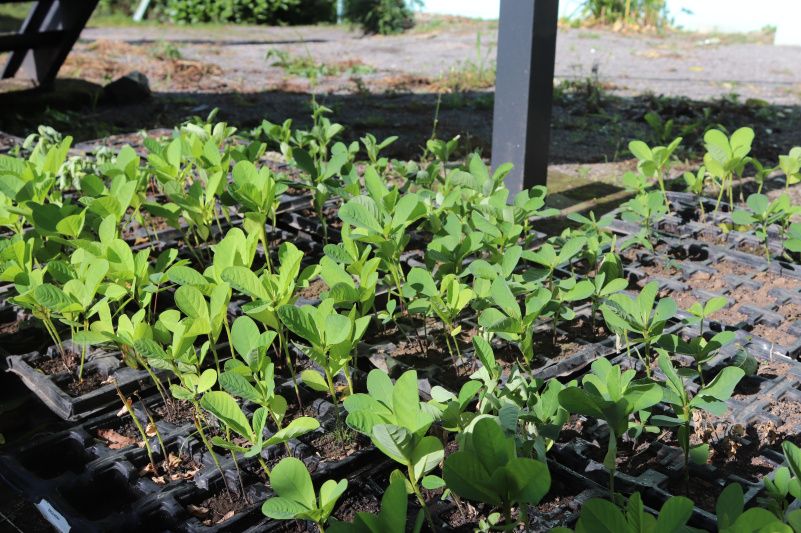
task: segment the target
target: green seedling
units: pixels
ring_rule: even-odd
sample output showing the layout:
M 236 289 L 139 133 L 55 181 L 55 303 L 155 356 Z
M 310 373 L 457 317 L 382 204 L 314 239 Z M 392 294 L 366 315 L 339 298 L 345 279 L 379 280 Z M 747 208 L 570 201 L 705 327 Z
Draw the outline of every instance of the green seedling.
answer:
M 443 477 L 448 488 L 462 498 L 487 504 L 502 511 L 504 517 L 503 530 L 515 529 L 521 524 L 527 524 L 527 505 L 537 505 L 550 488 L 550 474 L 545 463 L 525 457 L 518 457 L 514 438 L 507 437 L 497 421 L 491 417 L 483 417 L 475 421 L 460 437 L 460 449 L 447 457 L 443 467 Z M 512 519 L 512 509 L 516 506 L 520 509 L 516 519 Z
M 632 415 L 641 411 L 645 411 L 660 401 L 663 395 L 661 387 L 654 383 L 638 383 L 633 381 L 635 374 L 634 370 L 621 371 L 620 366 L 614 366 L 607 360 L 602 358 L 592 362 L 591 373 L 582 378 L 582 386 L 568 387 L 561 391 L 558 396 L 560 404 L 569 412 L 593 417 L 606 422 L 610 432 L 607 452 L 603 463 L 610 473 L 610 493 L 614 499 L 614 480 L 616 468 L 616 458 L 619 439 L 628 432 Z
M 405 278 L 400 262 L 400 257 L 410 239 L 408 232 L 410 226 L 425 215 L 425 207 L 415 193 L 401 195 L 398 189 L 388 190 L 374 169 L 367 167 L 364 178 L 369 195 L 363 195 L 351 199 L 340 208 L 339 217 L 343 222 L 352 226 L 350 237 L 355 240 L 375 246 L 375 255 L 381 259 L 381 270 L 387 272 L 403 309 L 405 309 L 405 301 L 402 295 L 402 288 Z
M 727 409 L 726 401 L 730 398 L 735 388 L 744 375 L 744 370 L 734 367 L 724 367 L 710 383 L 700 388 L 695 394 L 691 395 L 685 382 L 685 378 L 698 376 L 694 369 L 675 369 L 671 360 L 665 351 L 661 351 L 658 360 L 659 367 L 666 377 L 663 400 L 674 407 L 674 417 L 658 415 L 652 417 L 653 422 L 662 427 L 678 427 L 678 442 L 684 452 L 685 482 L 689 484 L 689 465 L 691 460 L 697 464 L 706 464 L 710 446 L 706 443 L 695 446 L 690 445 L 691 425 L 694 410 L 703 410 L 717 416 L 723 416 Z
M 563 266 L 581 253 L 586 243 L 586 237 L 573 237 L 563 243 L 558 253 L 550 243 L 544 243 L 537 251 L 524 251 L 523 258 L 539 265 L 544 268 L 543 278 L 547 280 L 547 286 L 550 290 L 554 290 L 554 273 L 557 268 Z
M 226 434 L 234 433 L 246 441 L 249 446 L 244 446 L 239 439 L 232 439 L 221 436 L 214 436 L 211 440 L 212 444 L 236 453 L 241 453 L 246 458 L 256 457 L 266 475 L 271 475 L 270 470 L 261 455 L 262 451 L 269 446 L 284 444 L 303 435 L 319 428 L 320 424 L 316 419 L 306 416 L 298 417 L 266 439 L 264 439 L 264 431 L 268 416 L 268 410 L 260 406 L 253 414 L 250 420 L 241 409 L 234 397 L 225 391 L 213 390 L 204 393 L 200 403 L 203 408 L 217 418 L 226 428 Z
M 364 316 L 368 314 L 374 309 L 374 305 L 378 280 L 378 269 L 380 262 L 380 258 L 372 258 L 358 265 L 351 265 L 348 269 L 327 255 L 320 260 L 320 276 L 329 288 L 321 297 L 333 299 L 337 308 L 349 308 L 355 305 L 360 315 Z
M 686 311 L 691 315 L 683 320 L 685 323 L 693 325 L 697 324 L 699 328 L 699 336 L 703 338 L 705 324 L 710 317 L 728 305 L 728 300 L 725 296 L 710 297 L 710 299 L 703 303 L 699 301 L 694 302 Z
M 636 223 L 640 225 L 640 232 L 636 235 L 632 236 L 627 242 L 623 244 L 623 249 L 636 243 L 649 249 L 653 249 L 652 240 L 653 226 L 654 222 L 660 219 L 669 212 L 663 201 L 663 197 L 659 191 L 651 191 L 634 197 L 626 202 L 621 207 L 623 210 L 621 217 L 623 220 Z
M 281 395 L 276 393 L 274 364 L 267 354 L 277 335 L 272 331 L 261 332 L 255 322 L 249 316 L 241 316 L 235 320 L 231 329 L 231 343 L 235 351 L 240 357 L 242 361 L 233 359 L 226 361 L 225 370 L 219 377 L 220 386 L 234 396 L 253 403 L 266 409 L 278 428 L 282 428 L 283 420 L 287 410 L 287 400 Z
M 420 533 L 424 524 L 425 516 L 421 508 L 412 526 L 407 528 L 408 500 L 405 483 L 402 479 L 396 477 L 391 480 L 381 499 L 380 509 L 378 513 L 357 512 L 353 522 L 341 522 L 331 518 L 327 533 L 405 533 L 409 531 L 413 533 Z
M 706 167 L 702 165 L 695 173 L 689 172 L 684 172 L 682 176 L 685 182 L 687 192 L 695 194 L 698 199 L 698 203 L 700 216 L 699 219 L 703 222 L 706 216 L 704 205 L 704 201 L 703 195 L 707 178 L 707 174 Z
M 490 295 L 490 301 L 493 306 L 483 310 L 479 316 L 479 325 L 488 331 L 497 334 L 502 338 L 517 343 L 526 365 L 530 365 L 534 358 L 533 348 L 534 338 L 533 327 L 536 320 L 546 312 L 546 308 L 552 299 L 552 293 L 547 288 L 541 287 L 531 292 L 525 302 L 525 306 L 521 309 L 507 282 L 501 277 L 496 277 L 491 286 Z
M 429 272 L 421 268 L 412 268 L 407 277 L 408 298 L 411 299 L 408 309 L 411 314 L 421 314 L 425 316 L 436 315 L 440 320 L 445 328 L 445 337 L 447 349 L 454 363 L 462 358 L 458 337 L 461 332 L 461 325 L 455 325 L 459 316 L 475 297 L 475 293 L 469 288 L 460 283 L 457 277 L 452 274 L 445 275 L 437 285 Z
M 595 284 L 590 280 L 576 280 L 576 278 L 566 278 L 554 284 L 555 289 L 552 295 L 550 305 L 552 309 L 552 343 L 555 347 L 557 338 L 557 328 L 560 320 L 571 321 L 577 316 L 573 309 L 572 304 L 591 297 L 595 291 Z
M 735 176 L 742 176 L 745 164 L 749 161 L 748 154 L 750 153 L 754 136 L 754 131 L 748 127 L 738 129 L 730 136 L 717 129 L 709 129 L 704 136 L 704 140 L 706 151 L 704 158 L 704 164 L 709 174 L 720 188 L 714 211 L 718 212 L 725 191 L 728 195 L 730 210 L 734 207 L 733 190 L 733 181 Z
M 642 141 L 634 140 L 629 143 L 629 150 L 638 160 L 638 170 L 645 176 L 649 178 L 656 178 L 668 213 L 671 209 L 664 182 L 665 178 L 668 177 L 671 157 L 676 149 L 682 142 L 682 137 L 677 137 L 668 146 L 660 146 L 650 147 Z
M 638 355 L 645 368 L 647 375 L 651 377 L 651 347 L 662 335 L 667 322 L 675 316 L 677 309 L 675 301 L 671 298 L 663 298 L 657 301 L 656 297 L 659 287 L 656 281 L 647 283 L 636 297 L 632 297 L 624 293 L 617 293 L 609 296 L 605 303 L 601 305 L 601 311 L 608 328 L 624 339 L 628 351 L 632 341 L 643 343 L 643 353 Z
M 271 269 L 269 240 L 266 231 L 266 224 L 269 219 L 272 228 L 276 228 L 276 217 L 280 196 L 287 189 L 287 185 L 277 180 L 269 168 L 265 166 L 257 169 L 255 165 L 249 161 L 244 160 L 239 162 L 234 166 L 232 174 L 232 181 L 228 186 L 227 192 L 235 203 L 239 205 L 244 212 L 244 228 L 257 234 L 261 240 L 268 269 Z
M 785 193 L 772 201 L 766 196 L 762 194 L 751 194 L 746 201 L 749 211 L 739 209 L 734 211 L 731 216 L 733 223 L 740 226 L 755 227 L 754 233 L 763 244 L 766 261 L 771 262 L 769 242 L 769 226 L 789 218 L 785 212 L 791 208 L 791 201 L 789 195 Z
M 472 230 L 470 226 L 462 221 L 456 214 L 449 212 L 439 231 L 427 246 L 426 257 L 426 264 L 430 271 L 435 272 L 439 276 L 448 274 L 461 275 L 466 266 L 466 259 L 483 248 L 483 236 L 481 232 Z
M 293 305 L 296 299 L 295 288 L 313 277 L 317 268 L 311 267 L 301 270 L 302 254 L 293 243 L 283 243 L 279 249 L 279 263 L 275 272 L 264 272 L 259 276 L 251 270 L 249 266 L 239 265 L 228 266 L 220 274 L 221 279 L 238 292 L 248 297 L 251 301 L 243 306 L 244 313 L 259 321 L 278 335 L 279 342 L 278 351 L 283 352 L 286 363 L 289 369 L 295 390 L 298 404 L 302 406 L 293 363 L 290 354 L 286 328 L 278 315 L 278 309 L 285 305 Z
M 778 167 L 785 176 L 785 190 L 788 190 L 790 185 L 793 185 L 801 182 L 801 147 L 793 147 L 787 155 L 779 155 L 779 163 Z
M 320 533 L 324 533 L 324 528 L 339 499 L 347 489 L 348 483 L 347 479 L 338 481 L 328 480 L 320 487 L 319 496 L 315 491 L 310 475 L 305 464 L 297 458 L 288 457 L 281 460 L 274 468 L 270 475 L 270 486 L 277 495 L 267 499 L 262 506 L 262 512 L 269 518 L 280 520 L 310 520 L 316 524 Z
M 334 404 L 338 407 L 339 401 L 333 379 L 338 373 L 343 372 L 347 381 L 350 395 L 354 392 L 351 374 L 352 357 L 357 345 L 363 336 L 370 321 L 370 316 L 358 317 L 355 307 L 346 315 L 340 314 L 334 310 L 334 300 L 325 298 L 317 307 L 306 305 L 298 307 L 292 305 L 284 305 L 277 310 L 283 325 L 308 344 L 299 348 L 324 371 L 322 376 L 319 371 L 308 369 L 302 373 L 301 378 L 305 384 L 314 390 L 328 392 Z
M 416 496 L 420 505 L 425 511 L 430 525 L 434 528 L 433 521 L 419 486 L 444 457 L 443 443 L 436 437 L 426 435 L 439 411 L 435 406 L 429 406 L 420 402 L 417 383 L 417 373 L 413 370 L 405 372 L 393 385 L 387 374 L 377 369 L 370 372 L 367 383 L 369 394 L 354 394 L 345 399 L 345 407 L 348 412 L 347 423 L 353 429 L 370 437 L 374 445 L 390 458 L 405 467 L 406 473 L 392 474 L 406 479 L 407 485 Z
M 582 507 L 579 519 L 574 530 L 562 527 L 553 529 L 551 533 L 664 533 L 693 532 L 700 533 L 701 530 L 694 529 L 686 525 L 693 514 L 693 501 L 683 496 L 672 496 L 664 503 L 657 516 L 653 516 L 646 510 L 639 492 L 634 492 L 623 507 L 609 501 L 597 498 L 587 501 Z

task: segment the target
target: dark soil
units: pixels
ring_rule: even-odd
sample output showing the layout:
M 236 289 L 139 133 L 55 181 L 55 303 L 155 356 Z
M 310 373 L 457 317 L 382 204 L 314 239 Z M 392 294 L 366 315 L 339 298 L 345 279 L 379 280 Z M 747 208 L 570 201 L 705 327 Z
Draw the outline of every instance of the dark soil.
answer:
M 350 432 L 343 443 L 334 432 L 325 432 L 324 434 L 314 439 L 310 443 L 317 453 L 325 460 L 337 461 L 343 459 L 364 448 L 370 445 L 370 441 L 364 436 L 355 432 Z
M 686 483 L 683 477 L 679 476 L 669 481 L 667 489 L 673 495 L 687 496 L 701 509 L 715 513 L 715 507 L 717 499 L 724 487 L 709 482 L 704 479 L 697 476 L 691 476 L 689 483 Z
M 557 479 L 552 479 L 551 488 L 543 500 L 534 508 L 529 510 L 529 518 L 528 531 L 548 531 L 554 528 L 558 527 L 567 526 L 566 522 L 570 515 L 578 511 L 580 506 L 576 498 L 575 491 L 571 491 L 569 487 L 564 487 Z
M 113 425 L 96 429 L 95 434 L 96 438 L 105 441 L 106 439 L 99 435 L 99 432 L 105 429 L 110 429 L 123 436 L 126 437 L 139 440 L 141 437 L 135 425 L 131 420 L 127 420 L 122 424 L 116 427 Z
M 77 397 L 91 392 L 104 385 L 105 377 L 96 372 L 85 373 L 84 374 L 83 380 L 78 380 L 76 376 L 72 381 L 68 382 L 62 386 L 72 396 Z
M 194 409 L 190 402 L 168 398 L 167 403 L 158 406 L 154 408 L 155 413 L 163 420 L 171 423 L 177 426 L 193 423 L 194 419 Z
M 774 288 L 773 283 L 763 283 L 761 286 L 755 289 L 752 286 L 744 284 L 731 291 L 729 300 L 736 302 L 733 307 L 734 311 L 738 309 L 743 305 L 750 305 L 760 307 L 766 309 L 773 309 L 776 305 L 776 299 L 768 293 Z
M 587 316 L 579 315 L 573 321 L 561 325 L 560 329 L 566 331 L 570 337 L 576 337 L 587 341 L 594 342 L 604 340 L 611 335 L 605 324 L 603 317 L 597 316 L 594 329 L 591 319 Z
M 644 437 L 635 442 L 631 441 L 624 441 L 619 444 L 616 460 L 617 469 L 618 471 L 635 477 L 647 470 L 654 467 L 658 464 L 658 459 L 656 451 Z M 588 456 L 599 463 L 603 463 L 607 449 L 605 441 L 596 447 L 588 448 Z
M 172 482 L 192 479 L 198 471 L 202 469 L 203 465 L 192 458 L 188 456 L 180 456 L 170 453 L 169 458 L 157 463 L 159 471 L 154 474 L 149 463 L 140 471 L 140 475 L 150 477 L 157 485 L 163 485 Z
M 237 495 L 231 495 L 225 488 L 221 488 L 220 490 L 199 504 L 199 508 L 208 510 L 208 512 L 203 520 L 204 525 L 212 525 L 221 523 L 247 508 L 250 504 L 243 498 Z
M 322 279 L 316 279 L 310 283 L 308 287 L 304 287 L 295 293 L 300 297 L 309 300 L 313 300 L 318 299 L 321 293 L 326 291 L 330 288 L 326 284 Z
M 534 356 L 550 360 L 567 358 L 582 349 L 585 345 L 575 341 L 568 335 L 558 332 L 555 341 L 550 330 L 534 335 L 533 350 Z
M 788 322 L 794 321 L 801 320 L 801 305 L 794 303 L 786 303 L 779 306 L 778 312 L 782 314 Z
M 80 355 L 70 351 L 66 351 L 66 358 L 59 355 L 49 358 L 42 358 L 32 363 L 32 366 L 37 369 L 48 375 L 54 375 L 72 371 L 80 359 Z
M 765 251 L 764 245 L 747 240 L 744 240 L 737 243 L 736 248 L 739 251 L 750 254 L 758 256 L 764 257 Z
M 375 514 L 380 511 L 380 499 L 370 491 L 364 490 L 356 492 L 352 492 L 348 490 L 332 515 L 341 521 L 352 522 L 355 518 L 357 513 L 362 512 L 366 512 Z
M 791 368 L 789 364 L 773 361 L 766 362 L 760 361 L 758 366 L 757 375 L 764 377 L 767 379 L 773 379 L 781 375 L 785 375 Z
M 646 275 L 645 279 L 639 281 L 639 285 L 643 286 L 654 277 L 669 278 L 673 278 L 681 273 L 681 269 L 671 265 L 669 266 L 659 263 L 657 259 L 649 264 L 640 264 L 639 269 Z

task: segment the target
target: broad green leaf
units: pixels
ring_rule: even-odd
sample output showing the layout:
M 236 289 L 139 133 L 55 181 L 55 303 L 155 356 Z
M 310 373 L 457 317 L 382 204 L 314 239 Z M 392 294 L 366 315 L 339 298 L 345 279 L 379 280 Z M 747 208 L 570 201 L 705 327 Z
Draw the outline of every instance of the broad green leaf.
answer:
M 255 441 L 249 422 L 234 398 L 226 392 L 222 391 L 209 391 L 204 394 L 201 400 L 201 406 L 212 414 L 228 427 L 235 432 L 251 441 Z

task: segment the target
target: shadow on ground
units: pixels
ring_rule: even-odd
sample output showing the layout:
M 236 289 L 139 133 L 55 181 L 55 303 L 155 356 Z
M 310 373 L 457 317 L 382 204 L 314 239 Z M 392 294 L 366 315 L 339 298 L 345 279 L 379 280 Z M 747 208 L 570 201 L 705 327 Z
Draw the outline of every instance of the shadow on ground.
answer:
M 608 94 L 600 86 L 587 82 L 570 82 L 556 87 L 552 126 L 551 163 L 557 165 L 579 165 L 571 175 L 552 170 L 550 187 L 556 192 L 567 196 L 560 207 L 618 193 L 617 177 L 631 167 L 627 145 L 631 139 L 642 139 L 652 144 L 665 144 L 679 135 L 685 138 L 680 158 L 696 162 L 703 150 L 703 133 L 709 128 L 722 126 L 730 131 L 747 124 L 757 130 L 753 155 L 772 167 L 780 155 L 799 143 L 797 133 L 801 128 L 801 109 L 797 106 L 776 106 L 760 101 L 741 101 L 734 97 L 710 101 L 695 101 L 683 98 L 653 96 L 621 97 Z M 169 128 L 193 116 L 205 117 L 213 108 L 220 108 L 218 118 L 247 131 L 260 125 L 264 118 L 276 123 L 291 117 L 296 128 L 309 126 L 311 93 L 274 90 L 254 93 L 161 92 L 141 102 L 119 104 L 103 102 L 101 85 L 77 79 L 59 79 L 51 90 L 32 89 L 0 92 L 0 109 L 0 130 L 23 137 L 41 124 L 49 124 L 79 142 L 146 129 Z M 400 91 L 381 93 L 320 94 L 314 97 L 333 111 L 332 119 L 345 126 L 345 140 L 355 140 L 369 132 L 381 138 L 396 134 L 401 138 L 387 150 L 392 158 L 415 158 L 421 153 L 434 128 L 437 115 L 436 134 L 440 139 L 461 135 L 459 157 L 474 150 L 490 156 L 493 92 L 477 91 L 443 94 Z M 621 163 L 605 171 L 615 176 L 591 176 L 591 167 L 598 163 Z M 650 113 L 650 124 L 644 119 Z

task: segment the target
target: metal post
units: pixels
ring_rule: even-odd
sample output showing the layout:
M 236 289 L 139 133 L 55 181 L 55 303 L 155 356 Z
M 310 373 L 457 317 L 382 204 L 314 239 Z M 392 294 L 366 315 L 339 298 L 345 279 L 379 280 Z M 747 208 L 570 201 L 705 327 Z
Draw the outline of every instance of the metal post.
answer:
M 492 150 L 492 167 L 496 168 L 506 162 L 513 162 L 514 168 L 506 178 L 506 184 L 513 195 L 525 188 L 546 184 L 550 134 L 551 109 L 558 14 L 558 0 L 501 0 L 497 56 L 497 69 L 494 106 Z

